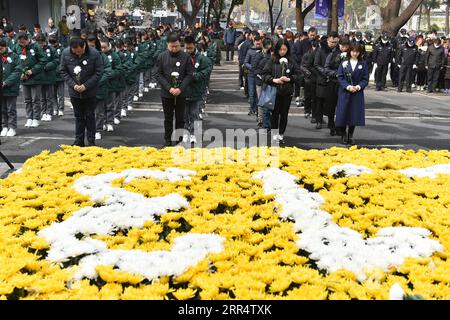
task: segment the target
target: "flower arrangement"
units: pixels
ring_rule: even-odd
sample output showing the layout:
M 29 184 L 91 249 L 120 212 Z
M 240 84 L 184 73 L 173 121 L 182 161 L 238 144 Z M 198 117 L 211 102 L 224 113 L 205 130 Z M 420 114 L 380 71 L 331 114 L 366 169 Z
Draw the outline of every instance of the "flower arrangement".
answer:
M 450 239 L 448 235 L 450 196 L 447 191 L 450 184 L 450 151 L 373 150 L 352 148 L 304 151 L 296 148 L 279 148 L 279 164 L 272 168 L 268 163 L 247 161 L 251 149 L 193 149 L 189 150 L 199 161 L 179 164 L 173 156 L 174 148 L 159 150 L 152 148 L 81 148 L 65 146 L 54 154 L 46 151 L 26 162 L 21 170 L 0 181 L 0 299 L 331 299 L 385 299 L 420 295 L 426 299 L 450 299 Z
M 280 61 L 281 69 L 281 76 L 285 76 L 285 72 L 288 64 L 288 60 L 287 59 L 283 57 L 284 58 L 280 58 L 279 63 Z

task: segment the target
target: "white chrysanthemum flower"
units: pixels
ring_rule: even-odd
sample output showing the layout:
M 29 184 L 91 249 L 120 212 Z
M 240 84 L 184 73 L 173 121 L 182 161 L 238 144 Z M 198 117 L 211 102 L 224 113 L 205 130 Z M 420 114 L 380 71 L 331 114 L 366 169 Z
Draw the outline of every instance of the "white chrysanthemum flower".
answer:
M 281 63 L 279 64 L 287 64 L 288 62 L 287 58 L 283 58 L 285 57 L 281 58 L 280 58 L 279 62 Z
M 8 57 L 7 60 L 8 63 L 12 63 L 12 61 L 11 57 Z
M 196 65 L 194 67 L 197 69 L 199 67 L 199 63 L 198 62 L 194 64 Z
M 390 288 L 389 295 L 390 300 L 403 300 L 404 296 L 404 292 L 400 285 L 397 283 L 396 283 Z
M 172 71 L 171 76 L 177 78 L 179 77 L 179 73 L 177 72 L 173 72 Z
M 76 66 L 74 69 L 74 71 L 75 75 L 76 75 L 80 74 L 82 70 L 80 66 Z
M 176 67 L 180 67 L 180 62 L 176 62 L 175 66 L 176 64 Z
M 25 60 L 27 58 L 26 55 L 20 55 L 20 59 L 23 60 Z
M 87 65 L 87 61 L 85 59 L 84 61 L 83 59 L 82 64 L 86 66 Z

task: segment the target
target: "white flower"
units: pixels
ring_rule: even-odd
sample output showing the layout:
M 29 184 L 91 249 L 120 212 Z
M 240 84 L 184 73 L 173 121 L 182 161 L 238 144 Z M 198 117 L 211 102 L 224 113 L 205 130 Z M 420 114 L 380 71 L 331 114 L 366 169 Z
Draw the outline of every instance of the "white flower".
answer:
M 205 52 L 201 53 L 205 56 L 207 56 L 207 52 Z
M 286 72 L 287 73 L 289 74 L 290 73 L 290 69 L 287 69 Z
M 176 62 L 176 67 L 180 67 L 180 62 Z
M 48 52 L 47 57 L 51 57 L 51 54 L 49 53 Z
M 84 61 L 83 59 L 82 64 L 86 66 L 87 65 L 87 61 L 85 59 Z
M 34 49 L 31 49 L 30 52 L 33 57 L 35 54 L 35 53 Z
M 284 58 L 280 58 L 279 62 L 281 63 L 279 64 L 287 64 L 288 62 L 288 60 L 287 59 L 283 57 Z
M 179 77 L 179 73 L 177 72 L 173 72 L 172 71 L 171 76 L 174 77 L 178 78 Z
M 76 75 L 80 74 L 82 70 L 80 66 L 76 66 L 74 69 L 74 71 L 75 75 Z
M 7 60 L 8 63 L 12 63 L 12 61 L 11 57 L 8 57 Z
M 404 292 L 400 285 L 397 283 L 395 283 L 391 288 L 389 292 L 389 296 L 390 300 L 403 300 L 404 294 Z
M 360 70 L 363 68 L 362 65 L 359 65 L 358 68 Z
M 112 56 L 108 56 L 109 61 L 112 62 L 113 61 Z
M 26 55 L 21 55 L 20 58 L 21 60 L 25 60 L 27 58 Z
M 57 49 L 57 53 L 58 55 L 62 52 L 61 51 L 60 49 Z
M 197 69 L 199 67 L 199 63 L 197 63 L 199 62 L 195 63 L 195 68 Z
M 46 49 L 46 52 L 49 53 L 51 52 L 50 49 Z
M 347 53 L 346 52 L 342 52 L 340 56 L 341 56 L 342 59 L 345 59 L 347 57 Z

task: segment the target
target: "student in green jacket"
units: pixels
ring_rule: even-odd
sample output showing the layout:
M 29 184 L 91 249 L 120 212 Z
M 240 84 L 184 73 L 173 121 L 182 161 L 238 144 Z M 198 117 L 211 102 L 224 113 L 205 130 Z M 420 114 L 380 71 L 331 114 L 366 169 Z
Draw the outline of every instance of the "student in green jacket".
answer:
M 47 62 L 46 56 L 39 45 L 31 43 L 31 40 L 26 33 L 19 33 L 17 37 L 18 44 L 16 47 L 16 52 L 20 58 L 20 66 L 22 71 L 21 80 L 26 110 L 26 117 L 27 119 L 25 127 L 38 127 L 41 116 L 41 87 L 45 79 L 44 68 Z
M 208 58 L 201 54 L 196 48 L 196 40 L 191 36 L 187 36 L 185 39 L 185 50 L 190 56 L 192 64 L 194 68 L 193 76 L 193 80 L 186 90 L 185 122 L 185 129 L 189 131 L 189 137 L 186 133 L 183 137 L 183 142 L 197 143 L 194 133 L 195 130 L 194 125 L 199 121 L 200 107 L 203 100 L 203 94 L 205 90 L 207 82 L 207 78 L 210 71 L 210 67 Z
M 96 95 L 96 104 L 95 113 L 96 127 L 95 140 L 102 140 L 101 130 L 105 131 L 107 129 L 106 124 L 106 108 L 108 103 L 109 97 L 109 93 L 108 89 L 109 85 L 109 81 L 112 73 L 111 64 L 109 60 L 105 54 L 101 52 L 101 47 L 100 42 L 95 34 L 88 35 L 87 42 L 89 47 L 98 50 L 101 54 L 103 65 L 103 72 L 99 84 Z
M 55 54 L 56 53 L 54 48 L 48 45 L 47 40 L 43 34 L 38 34 L 35 39 L 37 44 L 40 45 L 46 57 L 47 61 L 44 67 L 44 79 L 42 83 L 41 90 L 41 98 L 42 116 L 41 121 L 46 122 L 52 121 L 52 117 L 54 109 L 55 102 L 54 97 L 54 86 L 56 82 L 56 74 L 59 63 Z
M 133 110 L 132 106 L 134 97 L 137 89 L 138 79 L 138 75 L 137 68 L 138 66 L 135 61 L 136 59 L 136 55 L 132 41 L 130 38 L 124 39 L 123 53 L 127 59 L 125 66 L 125 77 L 127 86 L 126 91 L 126 110 L 129 111 Z
M 17 123 L 17 107 L 16 103 L 19 92 L 21 71 L 19 61 L 19 57 L 8 46 L 6 39 L 0 39 L 0 53 L 3 64 L 3 74 L 2 85 L 3 95 L 1 100 L 2 124 L 2 130 L 0 136 L 4 137 L 5 136 L 11 137 L 16 135 Z
M 106 122 L 108 131 L 113 131 L 111 129 L 113 124 L 117 125 L 120 124 L 120 91 L 122 91 L 123 86 L 121 81 L 122 73 L 122 67 L 120 58 L 118 54 L 114 50 L 113 45 L 108 38 L 104 37 L 100 39 L 101 51 L 106 55 L 108 59 L 111 64 L 112 69 L 112 73 L 109 81 L 109 85 L 108 89 L 110 97 L 109 96 L 108 104 L 106 110 Z M 117 116 L 117 111 L 119 114 L 119 119 Z
M 120 118 L 127 117 L 128 96 L 129 92 L 129 87 L 127 79 L 128 74 L 130 66 L 129 61 L 130 56 L 129 52 L 124 49 L 124 41 L 120 38 L 116 43 L 116 50 L 120 58 L 122 67 L 122 73 L 120 77 L 120 81 L 122 82 L 123 89 L 120 93 Z
M 61 45 L 57 36 L 52 34 L 49 38 L 49 42 L 55 51 L 55 61 L 57 62 L 57 66 L 55 82 L 54 87 L 54 98 L 55 106 L 53 114 L 55 116 L 64 116 L 64 105 L 65 101 L 64 98 L 65 94 L 64 87 L 64 80 L 59 70 L 60 66 L 62 53 L 64 49 Z
M 14 51 L 17 45 L 16 36 L 13 28 L 12 25 L 7 25 L 4 30 L 4 31 L 6 35 L 7 44 L 10 50 Z

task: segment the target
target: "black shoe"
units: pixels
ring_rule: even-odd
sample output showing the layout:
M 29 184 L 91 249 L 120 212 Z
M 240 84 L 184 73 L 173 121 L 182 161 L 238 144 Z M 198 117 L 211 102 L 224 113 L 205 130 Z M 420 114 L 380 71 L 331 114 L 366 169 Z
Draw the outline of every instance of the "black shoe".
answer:
M 353 134 L 347 133 L 347 145 L 354 145 Z
M 346 145 L 348 144 L 347 135 L 348 134 L 344 133 L 341 135 L 341 144 Z
M 382 88 L 377 87 L 375 91 L 383 91 Z
M 323 127 L 321 122 L 317 122 L 316 125 L 316 127 L 314 128 L 318 129 L 322 129 L 322 127 Z
M 332 128 L 330 130 L 330 135 L 332 136 L 336 136 L 337 134 L 336 129 Z
M 310 121 L 310 123 L 312 123 L 313 124 L 317 122 L 315 118 L 313 116 Z
M 165 141 L 164 145 L 162 146 L 165 147 L 171 147 L 172 145 L 172 141 Z
M 433 91 L 431 90 L 427 90 L 427 93 L 433 93 Z
M 74 141 L 74 144 L 73 142 L 72 146 L 85 147 L 85 146 L 84 142 L 78 141 Z
M 96 145 L 95 141 L 88 141 L 87 146 L 90 147 L 96 146 Z
M 399 88 L 396 90 L 400 93 L 404 90 L 400 88 Z
M 311 113 L 306 112 L 304 115 L 307 120 L 311 115 Z

